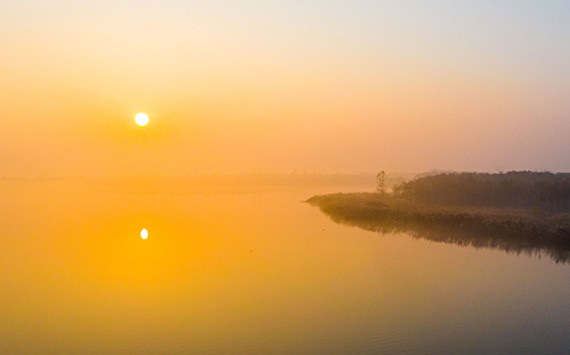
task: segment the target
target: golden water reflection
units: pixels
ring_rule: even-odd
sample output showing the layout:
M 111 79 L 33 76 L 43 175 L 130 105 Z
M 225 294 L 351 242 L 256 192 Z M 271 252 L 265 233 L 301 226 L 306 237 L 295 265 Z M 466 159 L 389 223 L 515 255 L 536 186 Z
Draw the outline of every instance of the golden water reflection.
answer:
M 273 353 L 342 353 L 360 351 L 419 351 L 452 352 L 459 349 L 483 350 L 490 344 L 505 346 L 519 337 L 531 337 L 540 351 L 568 346 L 567 333 L 554 330 L 569 329 L 570 305 L 568 300 L 570 268 L 542 260 L 509 256 L 498 252 L 432 244 L 398 236 L 386 237 L 332 223 L 315 208 L 299 202 L 319 192 L 317 187 L 241 193 L 229 192 L 194 194 L 80 193 L 59 188 L 51 190 L 42 187 L 41 191 L 10 193 L 3 191 L 0 263 L 1 298 L 1 352 L 106 352 Z M 143 228 L 153 233 L 145 242 L 132 235 Z M 504 332 L 503 327 L 514 322 L 519 325 L 516 331 Z M 533 322 L 524 321 L 531 310 Z
M 143 240 L 149 239 L 148 238 L 148 234 L 149 236 L 148 230 L 145 228 L 144 227 L 141 231 L 140 235 Z

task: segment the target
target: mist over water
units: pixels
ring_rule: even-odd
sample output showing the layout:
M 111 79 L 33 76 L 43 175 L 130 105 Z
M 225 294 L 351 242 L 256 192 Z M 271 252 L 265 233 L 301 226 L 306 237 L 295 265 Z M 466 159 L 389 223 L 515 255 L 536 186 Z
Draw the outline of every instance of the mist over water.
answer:
M 570 169 L 570 49 L 570 1 L 354 1 L 292 0 L 123 1 L 0 1 L 0 354 L 127 354 L 131 353 L 250 354 L 309 354 L 404 353 L 453 354 L 570 353 L 570 174 L 550 174 Z M 304 200 L 339 193 L 357 193 L 350 204 L 313 207 Z
M 355 353 L 359 352 L 504 353 L 561 353 L 570 348 L 570 268 L 551 259 L 509 254 L 496 249 L 478 249 L 414 239 L 405 234 L 380 234 L 335 223 L 317 209 L 301 202 L 316 194 L 373 190 L 373 180 L 351 180 L 311 183 L 245 183 L 208 186 L 181 182 L 85 181 L 1 181 L 0 268 L 0 311 L 0 349 L 1 353 L 84 352 L 289 353 Z M 148 240 L 140 239 L 143 228 L 148 231 Z

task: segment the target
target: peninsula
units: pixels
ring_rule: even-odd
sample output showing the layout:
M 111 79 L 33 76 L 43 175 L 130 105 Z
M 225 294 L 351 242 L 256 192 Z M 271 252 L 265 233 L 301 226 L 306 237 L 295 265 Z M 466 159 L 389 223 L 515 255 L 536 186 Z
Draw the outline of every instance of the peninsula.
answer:
M 523 171 L 494 174 L 482 173 L 448 173 L 422 177 L 394 186 L 392 193 L 340 193 L 312 197 L 307 202 L 316 206 L 337 222 L 386 233 L 406 232 L 416 237 L 441 242 L 447 242 L 478 247 L 490 247 L 519 252 L 546 251 L 557 261 L 565 262 L 570 260 L 570 174 L 564 173 L 555 174 Z

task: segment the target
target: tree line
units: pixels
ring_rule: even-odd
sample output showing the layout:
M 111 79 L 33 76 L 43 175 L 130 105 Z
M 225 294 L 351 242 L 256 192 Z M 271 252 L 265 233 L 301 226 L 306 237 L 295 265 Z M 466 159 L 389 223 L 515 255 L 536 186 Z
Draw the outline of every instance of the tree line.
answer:
M 532 208 L 563 210 L 570 210 L 570 173 L 533 172 L 529 171 L 510 171 L 512 172 L 494 174 L 486 173 L 448 173 L 424 177 L 405 182 L 394 187 L 394 195 L 404 197 L 413 201 L 440 204 L 499 207 Z

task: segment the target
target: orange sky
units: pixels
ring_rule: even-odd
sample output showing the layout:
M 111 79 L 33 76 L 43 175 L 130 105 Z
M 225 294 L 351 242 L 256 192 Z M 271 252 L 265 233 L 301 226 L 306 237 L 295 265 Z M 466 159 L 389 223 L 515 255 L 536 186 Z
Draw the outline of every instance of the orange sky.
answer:
M 570 9 L 564 3 L 543 5 L 536 1 L 508 2 L 497 5 L 438 1 L 428 8 L 420 2 L 388 5 L 369 1 L 328 3 L 323 1 L 266 3 L 259 1 L 224 2 L 136 1 L 85 3 L 62 1 L 50 2 L 23 1 L 0 5 L 0 176 L 106 176 L 181 175 L 204 173 L 285 172 L 298 171 L 349 172 L 386 170 L 419 171 L 435 168 L 465 170 L 547 169 L 566 172 L 570 166 L 570 145 L 565 133 L 570 131 L 570 52 L 567 44 L 570 31 Z M 150 113 L 151 125 L 143 130 L 135 128 L 133 117 L 138 110 Z

